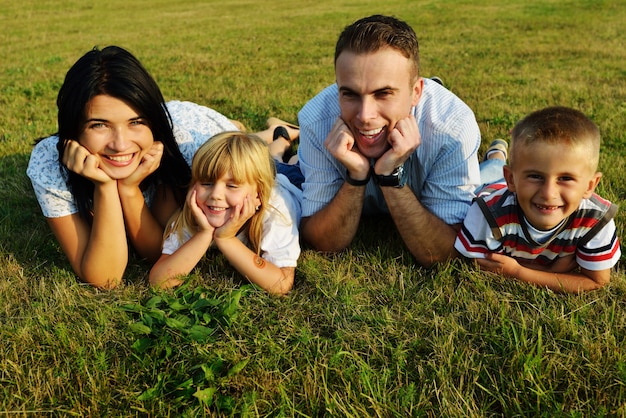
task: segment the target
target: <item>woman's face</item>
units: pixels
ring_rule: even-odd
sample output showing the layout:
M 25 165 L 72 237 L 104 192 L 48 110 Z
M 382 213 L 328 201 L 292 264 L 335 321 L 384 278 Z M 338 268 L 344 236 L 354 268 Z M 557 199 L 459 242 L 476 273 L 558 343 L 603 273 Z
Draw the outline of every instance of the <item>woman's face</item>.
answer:
M 106 95 L 97 95 L 86 104 L 86 120 L 78 140 L 79 143 L 99 159 L 99 166 L 111 179 L 123 179 L 129 177 L 137 168 L 145 155 L 153 145 L 154 139 L 152 132 L 143 116 L 139 114 L 122 100 Z

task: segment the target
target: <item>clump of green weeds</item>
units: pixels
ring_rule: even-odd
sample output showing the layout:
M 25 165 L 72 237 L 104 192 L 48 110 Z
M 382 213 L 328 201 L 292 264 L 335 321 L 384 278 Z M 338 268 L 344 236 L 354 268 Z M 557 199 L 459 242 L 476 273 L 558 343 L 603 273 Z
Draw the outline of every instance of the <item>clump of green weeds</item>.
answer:
M 166 402 L 168 409 L 186 410 L 197 407 L 208 408 L 223 412 L 231 412 L 235 401 L 230 395 L 222 393 L 220 389 L 225 387 L 229 379 L 241 371 L 246 365 L 248 360 L 233 362 L 225 360 L 218 354 L 211 352 L 211 344 L 220 330 L 230 325 L 237 315 L 240 298 L 248 291 L 248 285 L 218 296 L 204 288 L 184 285 L 172 292 L 153 291 L 148 299 L 141 303 L 124 304 L 120 308 L 130 314 L 133 319 L 129 326 L 130 331 L 138 337 L 132 345 L 133 361 L 139 361 L 142 370 L 146 372 L 145 380 L 148 388 L 138 395 L 137 400 L 141 402 Z

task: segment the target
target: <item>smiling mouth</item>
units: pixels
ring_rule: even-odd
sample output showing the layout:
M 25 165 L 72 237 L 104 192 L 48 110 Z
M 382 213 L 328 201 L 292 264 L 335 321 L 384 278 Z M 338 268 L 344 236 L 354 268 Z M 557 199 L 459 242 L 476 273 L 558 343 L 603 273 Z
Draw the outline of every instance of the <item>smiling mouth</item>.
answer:
M 135 157 L 136 153 L 130 153 L 132 154 L 118 155 L 106 155 L 104 156 L 107 160 L 118 163 L 125 163 L 130 161 Z
M 552 211 L 556 210 L 560 208 L 560 206 L 549 206 L 537 204 L 534 204 L 534 206 L 543 211 Z
M 360 137 L 361 135 L 361 139 L 368 143 L 372 144 L 376 142 L 381 138 L 385 131 L 385 126 L 380 128 L 365 131 L 363 130 L 358 130 Z
M 208 206 L 208 209 L 212 211 L 219 212 L 225 211 L 228 209 L 224 207 L 222 207 Z
M 377 129 L 366 131 L 359 131 L 361 135 L 368 137 L 372 137 L 375 136 L 380 133 L 383 129 L 382 127 Z

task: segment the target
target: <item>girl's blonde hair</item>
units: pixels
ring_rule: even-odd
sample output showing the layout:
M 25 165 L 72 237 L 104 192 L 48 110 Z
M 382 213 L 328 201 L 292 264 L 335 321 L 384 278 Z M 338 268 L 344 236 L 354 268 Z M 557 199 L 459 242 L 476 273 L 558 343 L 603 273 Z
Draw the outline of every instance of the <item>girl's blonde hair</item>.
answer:
M 260 245 L 263 229 L 263 219 L 266 212 L 269 208 L 269 199 L 275 180 L 276 170 L 274 161 L 270 154 L 267 144 L 256 135 L 242 132 L 236 131 L 220 133 L 214 136 L 202 145 L 196 152 L 192 161 L 192 176 L 190 188 L 197 182 L 214 182 L 230 171 L 235 183 L 247 183 L 256 185 L 258 194 L 261 204 L 258 211 L 252 216 L 247 225 L 247 234 L 253 251 L 260 255 Z M 183 230 L 193 231 L 197 230 L 197 224 L 187 203 L 174 215 L 163 236 L 168 237 L 171 233 L 176 233 L 182 242 Z

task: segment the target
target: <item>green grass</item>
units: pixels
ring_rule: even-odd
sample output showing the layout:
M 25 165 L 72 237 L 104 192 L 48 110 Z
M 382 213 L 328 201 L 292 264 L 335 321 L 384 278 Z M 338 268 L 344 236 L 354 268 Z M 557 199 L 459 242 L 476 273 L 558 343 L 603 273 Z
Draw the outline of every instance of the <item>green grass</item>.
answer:
M 39 210 L 25 172 L 33 139 L 56 131 L 55 98 L 65 73 L 75 60 L 94 45 L 120 44 L 136 54 L 158 81 L 167 99 L 192 100 L 212 107 L 259 130 L 270 115 L 296 122 L 298 108 L 334 79 L 332 57 L 335 40 L 343 27 L 360 17 L 375 13 L 394 14 L 414 26 L 421 43 L 423 76 L 437 75 L 476 112 L 486 146 L 494 137 L 505 137 L 516 121 L 530 111 L 553 103 L 575 107 L 590 115 L 604 134 L 600 194 L 623 206 L 626 198 L 626 78 L 623 28 L 626 10 L 619 1 L 465 1 L 228 1 L 108 1 L 0 0 L 0 258 L 0 416 L 183 416 L 212 415 L 277 416 L 626 416 L 626 330 L 624 269 L 620 262 L 608 288 L 580 296 L 555 294 L 476 271 L 456 261 L 429 271 L 415 266 L 389 219 L 366 219 L 353 245 L 341 254 L 330 256 L 305 249 L 298 267 L 294 291 L 286 298 L 273 297 L 248 285 L 218 256 L 205 259 L 189 278 L 189 285 L 175 292 L 155 294 L 146 285 L 147 264 L 132 258 L 123 288 L 104 293 L 78 283 Z M 624 213 L 617 215 L 618 233 L 624 238 Z

